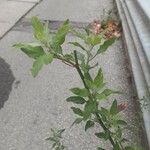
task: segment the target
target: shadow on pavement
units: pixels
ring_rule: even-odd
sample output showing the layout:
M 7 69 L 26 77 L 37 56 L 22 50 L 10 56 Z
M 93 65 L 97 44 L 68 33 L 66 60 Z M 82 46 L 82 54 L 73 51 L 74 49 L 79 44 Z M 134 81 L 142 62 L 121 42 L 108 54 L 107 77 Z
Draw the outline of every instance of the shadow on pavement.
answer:
M 5 62 L 6 61 L 1 58 L 0 59 L 0 110 L 4 105 L 5 101 L 7 101 L 9 97 L 10 91 L 11 93 L 12 85 L 15 79 L 12 72 L 10 68 L 10 65 Z

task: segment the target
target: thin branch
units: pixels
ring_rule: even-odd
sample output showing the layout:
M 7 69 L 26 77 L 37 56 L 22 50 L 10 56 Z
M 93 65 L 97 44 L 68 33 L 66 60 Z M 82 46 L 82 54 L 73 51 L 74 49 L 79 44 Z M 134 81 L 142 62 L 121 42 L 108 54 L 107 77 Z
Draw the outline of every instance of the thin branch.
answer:
M 84 85 L 87 90 L 88 88 L 88 92 L 89 90 L 88 86 L 87 86 L 85 81 L 84 78 L 84 77 L 81 70 L 80 69 L 77 56 L 77 52 L 75 51 L 74 50 L 75 61 L 76 65 L 75 66 L 81 78 Z
M 75 65 L 69 64 L 69 63 L 62 60 L 63 63 L 71 67 L 75 67 Z
M 50 50 L 52 49 L 48 46 L 46 44 L 45 47 L 49 49 L 49 53 L 50 51 L 52 55 L 53 54 L 55 57 L 56 58 L 60 60 L 67 65 L 72 66 L 70 67 L 75 67 L 75 64 L 74 63 L 70 61 L 65 59 L 56 53 Z
M 63 58 L 59 55 L 57 54 L 53 54 L 56 56 L 54 57 L 60 60 L 67 65 L 72 66 L 70 67 L 75 67 L 75 64 L 72 62 Z
M 110 134 L 110 130 L 106 127 L 98 113 L 95 113 L 96 116 L 100 125 L 101 125 L 104 130 L 109 132 Z M 115 143 L 111 136 L 109 134 L 109 140 L 114 147 L 115 145 Z
M 89 61 L 89 62 L 94 59 L 97 55 L 97 52 Z

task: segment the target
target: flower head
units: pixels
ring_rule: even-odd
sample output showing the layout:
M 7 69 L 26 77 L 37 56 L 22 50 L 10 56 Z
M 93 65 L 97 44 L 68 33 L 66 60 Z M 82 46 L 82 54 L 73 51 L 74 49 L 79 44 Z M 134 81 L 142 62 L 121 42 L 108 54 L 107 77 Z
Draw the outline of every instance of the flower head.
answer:
M 121 38 L 121 32 L 120 27 L 118 23 L 119 22 L 113 21 L 115 20 L 111 20 L 107 22 L 107 26 L 105 34 L 106 39 L 113 37 L 119 38 L 120 36 Z
M 113 34 L 116 38 L 117 38 L 121 37 L 121 32 L 116 30 Z
M 101 28 L 101 24 L 99 20 L 94 20 L 91 24 L 91 28 L 93 33 L 97 35 L 100 33 Z
M 93 34 L 97 35 L 103 32 L 104 34 L 104 38 L 107 39 L 114 37 L 117 38 L 121 37 L 121 31 L 120 26 L 118 22 L 114 20 L 109 20 L 104 24 L 106 25 L 102 25 L 100 21 L 99 20 L 95 20 L 90 24 L 90 28 Z

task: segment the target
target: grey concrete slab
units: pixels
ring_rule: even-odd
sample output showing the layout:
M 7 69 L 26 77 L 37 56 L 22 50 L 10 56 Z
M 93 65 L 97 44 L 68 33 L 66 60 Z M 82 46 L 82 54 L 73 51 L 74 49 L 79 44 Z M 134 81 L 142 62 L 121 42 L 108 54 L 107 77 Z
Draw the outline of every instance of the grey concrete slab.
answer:
M 26 13 L 35 5 L 34 3 L 22 2 L 8 1 L 6 1 L 0 4 L 0 28 L 1 26 L 0 31 L 0 37 L 2 37 L 6 31 L 8 31 L 22 16 Z
M 43 68 L 38 77 L 34 79 L 31 75 L 30 70 L 33 61 L 19 51 L 10 47 L 14 42 L 25 41 L 32 41 L 32 35 L 29 33 L 15 31 L 8 34 L 0 41 L 0 55 L 10 66 L 15 80 L 8 98 L 5 102 L 3 108 L 0 109 L 0 134 L 1 132 L 0 141 L 0 150 L 49 150 L 51 145 L 44 140 L 48 135 L 50 128 L 67 128 L 64 138 L 65 144 L 68 146 L 69 150 L 95 150 L 97 145 L 105 146 L 107 150 L 110 150 L 110 144 L 98 141 L 98 139 L 94 137 L 93 132 L 98 130 L 98 126 L 86 133 L 85 134 L 83 124 L 70 129 L 70 126 L 75 118 L 70 109 L 71 104 L 67 104 L 65 100 L 70 94 L 69 89 L 75 86 L 81 85 L 81 82 L 76 71 L 68 66 L 63 65 L 60 61 L 55 61 L 50 65 Z M 121 47 L 121 43 L 119 40 L 106 54 L 97 58 L 97 60 L 104 70 L 109 87 L 120 90 L 126 94 L 116 96 L 120 101 L 128 101 L 129 106 L 124 115 L 130 123 L 135 117 L 134 94 L 131 83 L 128 79 L 130 75 L 127 69 L 127 63 L 125 58 L 123 49 Z M 138 133 L 126 132 L 125 135 L 135 144 L 138 140 Z M 66 43 L 73 40 L 77 41 L 79 39 L 69 36 Z M 67 44 L 63 45 L 66 50 L 70 50 L 71 47 Z M 94 70 L 92 74 L 96 74 Z
M 11 24 L 6 22 L 0 22 L 0 38 L 6 33 L 11 26 Z
M 79 79 L 75 70 L 71 69 L 64 65 L 59 62 L 55 62 L 50 66 L 45 67 L 36 79 L 33 79 L 30 73 L 31 64 L 31 60 L 26 57 L 22 53 L 11 48 L 12 43 L 19 41 L 28 41 L 32 39 L 32 35 L 28 33 L 16 32 L 11 32 L 0 42 L 1 50 L 0 55 L 7 63 L 11 64 L 11 69 L 15 77 L 16 81 L 20 81 L 17 87 L 15 83 L 14 84 L 9 99 L 5 102 L 4 106 L 0 111 L 0 130 L 1 134 L 0 139 L 0 150 L 10 150 L 43 150 L 50 149 L 49 143 L 44 140 L 47 137 L 51 127 L 66 127 L 70 133 L 66 137 L 67 144 L 70 146 L 70 150 L 75 150 L 79 149 L 86 150 L 90 150 L 98 144 L 98 141 L 94 142 L 94 137 L 88 137 L 84 132 L 80 132 L 82 127 L 69 129 L 70 125 L 73 123 L 74 118 L 70 112 L 69 105 L 65 102 L 65 98 L 70 94 L 68 90 L 70 88 L 74 85 L 76 86 L 80 83 Z M 74 78 L 74 80 L 71 79 Z
M 45 0 L 37 6 L 32 12 L 27 15 L 27 19 L 29 16 L 29 18 L 34 15 L 36 15 L 43 19 L 50 20 L 63 20 L 70 19 L 71 21 L 90 22 L 94 19 L 97 19 L 101 17 L 103 9 L 109 10 L 112 9 L 112 5 L 113 1 L 111 0 L 103 1 L 105 0 L 81 0 Z
M 26 12 L 33 7 L 34 4 L 23 2 L 7 1 L 8 2 L 3 2 L 0 6 L 0 21 L 15 22 L 17 21 L 15 20 L 19 20 L 17 19 L 21 17 L 19 16 L 23 16 L 21 15 L 26 13 L 24 12 Z
M 11 1 L 24 2 L 31 2 L 32 4 L 32 2 L 36 3 L 41 1 L 39 0 L 9 0 Z
M 6 1 L 8 0 L 1 0 L 0 3 L 0 4 Z

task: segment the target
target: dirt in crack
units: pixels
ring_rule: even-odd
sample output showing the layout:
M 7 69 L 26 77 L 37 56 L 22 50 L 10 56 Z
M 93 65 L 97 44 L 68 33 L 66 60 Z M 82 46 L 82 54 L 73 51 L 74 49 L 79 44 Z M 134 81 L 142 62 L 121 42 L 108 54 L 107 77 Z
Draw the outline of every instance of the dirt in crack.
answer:
M 0 59 L 0 110 L 4 105 L 4 103 L 8 100 L 10 92 L 11 92 L 12 86 L 13 83 L 15 79 L 11 70 L 9 64 L 6 63 L 5 60 L 4 61 L 1 57 Z

